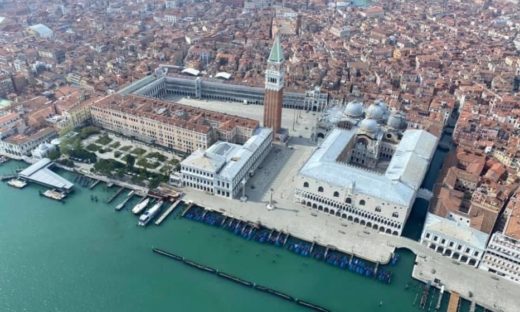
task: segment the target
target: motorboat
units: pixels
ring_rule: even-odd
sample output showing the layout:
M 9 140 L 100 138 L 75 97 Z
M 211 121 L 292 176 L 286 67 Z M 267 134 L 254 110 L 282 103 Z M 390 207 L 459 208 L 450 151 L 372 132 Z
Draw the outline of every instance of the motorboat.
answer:
M 141 201 L 141 202 L 137 204 L 133 207 L 132 212 L 135 214 L 140 214 L 146 207 L 149 203 L 150 202 L 150 198 L 147 198 Z
M 163 203 L 163 201 L 159 201 L 139 217 L 138 225 L 143 227 L 145 226 L 158 214 Z

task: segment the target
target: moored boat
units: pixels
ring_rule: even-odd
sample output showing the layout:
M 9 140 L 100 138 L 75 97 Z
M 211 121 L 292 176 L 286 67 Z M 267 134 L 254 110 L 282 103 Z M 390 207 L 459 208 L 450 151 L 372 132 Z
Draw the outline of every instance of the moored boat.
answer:
M 66 196 L 66 194 L 58 190 L 54 189 L 50 190 L 47 190 L 41 194 L 44 196 L 58 201 L 59 201 L 63 200 Z
M 133 207 L 132 212 L 135 214 L 140 214 L 146 207 L 149 203 L 150 202 L 150 198 L 146 198 L 137 204 Z
M 23 180 L 18 179 L 14 178 L 16 179 L 12 179 L 7 182 L 8 185 L 13 187 L 18 188 L 20 189 L 25 187 L 26 185 L 27 187 L 27 182 Z
M 138 225 L 143 227 L 145 226 L 158 214 L 163 203 L 163 201 L 159 201 L 139 217 Z

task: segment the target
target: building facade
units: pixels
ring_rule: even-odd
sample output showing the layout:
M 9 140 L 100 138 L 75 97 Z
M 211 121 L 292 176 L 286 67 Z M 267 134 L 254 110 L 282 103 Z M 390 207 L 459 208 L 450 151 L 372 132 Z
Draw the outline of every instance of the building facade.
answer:
M 462 220 L 444 218 L 428 212 L 421 238 L 421 244 L 445 256 L 453 259 L 459 262 L 478 267 L 484 253 L 489 235 L 471 227 Z
M 520 241 L 511 237 L 509 237 L 501 233 L 494 233 L 491 238 L 481 262 L 479 268 L 493 273 L 517 283 L 520 283 Z
M 52 128 L 44 128 L 31 134 L 18 134 L 10 136 L 4 139 L 0 140 L 0 154 L 5 154 L 9 156 L 15 156 L 20 157 L 24 156 L 29 155 L 32 150 L 42 143 L 46 143 L 50 142 L 53 138 L 57 137 L 57 132 Z
M 265 75 L 265 86 L 264 109 L 264 118 L 263 122 L 264 126 L 273 129 L 274 133 L 279 133 L 281 126 L 283 99 L 284 77 L 284 58 L 282 49 L 280 44 L 279 37 L 276 37 L 274 44 L 269 55 L 267 67 Z
M 206 150 L 199 149 L 193 153 L 187 158 L 181 162 L 181 181 L 183 186 L 193 188 L 219 196 L 230 198 L 239 197 L 247 181 L 254 173 L 257 168 L 262 162 L 270 151 L 273 140 L 273 133 L 271 129 L 267 128 L 258 128 L 253 135 L 242 145 L 219 141 Z
M 173 75 L 168 73 L 168 67 L 164 66 L 157 69 L 153 75 L 147 76 L 118 91 L 122 95 L 127 95 L 131 94 L 168 100 L 179 96 L 184 97 L 231 102 L 236 102 L 247 104 L 263 105 L 265 96 L 265 88 L 231 83 L 227 83 L 214 79 L 198 77 L 194 78 L 190 77 Z M 314 89 L 306 92 L 292 92 L 284 90 L 283 95 L 283 107 L 297 109 L 318 111 L 326 107 L 329 101 L 328 94 L 324 92 L 318 92 Z
M 258 121 L 173 103 L 147 98 L 130 95 L 126 96 L 112 95 L 92 104 L 91 115 L 94 125 L 149 143 L 155 144 L 183 152 L 190 153 L 198 149 L 206 149 L 218 140 L 241 144 L 247 141 L 253 134 L 258 125 Z

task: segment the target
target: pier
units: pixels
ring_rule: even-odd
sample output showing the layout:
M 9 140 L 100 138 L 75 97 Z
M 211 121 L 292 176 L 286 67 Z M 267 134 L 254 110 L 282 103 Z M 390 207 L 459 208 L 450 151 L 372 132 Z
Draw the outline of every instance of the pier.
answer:
M 447 312 L 458 312 L 459 303 L 460 301 L 460 295 L 457 293 L 456 292 L 452 292 L 450 298 L 448 307 Z
M 133 195 L 128 196 L 123 202 L 122 202 L 116 206 L 115 210 L 118 211 L 122 210 L 128 202 L 129 201 L 132 199 Z
M 204 272 L 212 274 L 241 286 L 253 289 L 285 300 L 294 303 L 311 310 L 321 312 L 328 312 L 329 310 L 321 306 L 299 299 L 293 297 L 283 292 L 245 280 L 236 276 L 220 271 L 216 269 L 196 262 L 183 257 L 157 248 L 151 249 L 155 253 L 182 263 L 186 265 Z
M 168 208 L 155 222 L 155 225 L 160 225 L 175 209 L 181 201 L 182 200 L 178 199 L 171 205 Z
M 72 189 L 74 184 L 49 169 L 49 168 L 55 164 L 48 158 L 44 158 L 21 171 L 18 175 L 18 177 L 24 180 L 40 184 L 53 189 L 58 189 L 69 193 Z
M 17 177 L 16 175 L 3 175 L 1 176 L 0 177 L 0 181 L 4 181 L 13 179 Z
M 124 187 L 120 187 L 116 193 L 108 199 L 106 203 L 109 204 L 119 195 L 124 191 Z
M 96 180 L 96 181 L 92 183 L 89 187 L 90 190 L 91 188 L 91 190 L 95 188 L 101 181 L 100 180 Z

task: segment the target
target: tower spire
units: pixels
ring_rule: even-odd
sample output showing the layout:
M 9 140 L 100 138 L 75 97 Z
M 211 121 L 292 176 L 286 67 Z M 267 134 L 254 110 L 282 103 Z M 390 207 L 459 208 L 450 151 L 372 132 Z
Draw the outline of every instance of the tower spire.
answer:
M 268 60 L 269 62 L 280 63 L 284 61 L 284 57 L 283 52 L 278 35 L 276 35 L 274 43 L 271 49 L 271 51 Z

